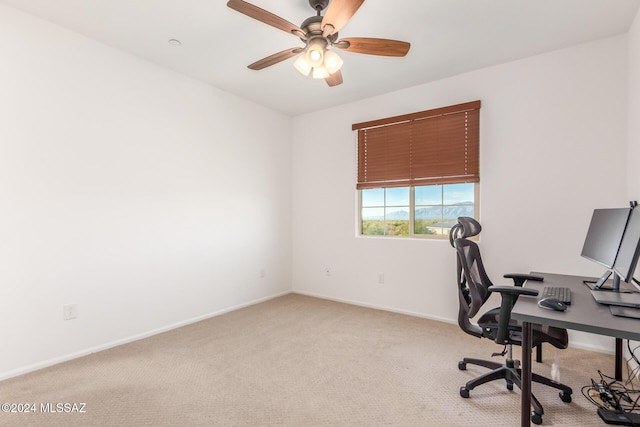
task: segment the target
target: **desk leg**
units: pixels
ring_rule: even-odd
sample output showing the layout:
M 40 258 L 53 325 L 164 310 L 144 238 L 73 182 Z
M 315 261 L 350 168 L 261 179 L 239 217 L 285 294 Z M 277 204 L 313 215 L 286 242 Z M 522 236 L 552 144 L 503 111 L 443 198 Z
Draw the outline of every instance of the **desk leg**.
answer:
M 615 379 L 618 381 L 622 381 L 622 361 L 623 357 L 622 350 L 622 345 L 623 343 L 621 338 L 616 338 L 615 349 Z
M 526 427 L 530 427 L 531 407 L 531 379 L 532 367 L 531 369 L 532 359 L 531 355 L 532 351 L 532 324 L 528 322 L 523 322 L 522 329 L 522 345 L 521 396 L 521 426 Z

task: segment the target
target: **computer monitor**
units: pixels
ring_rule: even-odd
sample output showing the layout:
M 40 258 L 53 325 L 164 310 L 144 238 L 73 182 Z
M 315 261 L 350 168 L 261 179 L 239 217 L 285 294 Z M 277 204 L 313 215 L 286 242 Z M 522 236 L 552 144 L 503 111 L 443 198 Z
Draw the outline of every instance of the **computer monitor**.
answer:
M 640 256 L 640 209 L 632 209 L 626 227 L 620 246 L 618 253 L 612 268 L 619 277 L 626 282 L 630 282 L 633 278 L 634 273 Z
M 594 210 L 582 251 L 581 256 L 597 263 L 603 266 L 607 269 L 603 275 L 596 283 L 595 288 L 600 288 L 606 281 L 612 273 L 614 273 L 613 286 L 614 290 L 618 290 L 620 277 L 613 269 L 629 217 L 631 212 L 631 208 L 615 208 L 613 209 L 598 209 Z

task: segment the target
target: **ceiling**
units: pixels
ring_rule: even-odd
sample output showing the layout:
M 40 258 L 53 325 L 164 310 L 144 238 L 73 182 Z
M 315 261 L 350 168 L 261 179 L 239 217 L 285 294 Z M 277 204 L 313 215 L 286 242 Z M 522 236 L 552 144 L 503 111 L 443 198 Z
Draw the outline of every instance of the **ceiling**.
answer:
M 627 32 L 640 5 L 638 0 L 367 0 L 340 33 L 340 37 L 372 37 L 402 40 L 411 42 L 411 49 L 405 58 L 380 57 L 337 51 L 344 60 L 342 85 L 330 87 L 323 81 L 303 77 L 293 67 L 294 57 L 260 71 L 248 70 L 247 65 L 274 53 L 304 44 L 298 38 L 245 16 L 227 7 L 224 0 L 0 0 L 0 2 L 32 14 L 106 44 L 291 116 L 307 113 L 448 77 L 476 69 Z M 247 0 L 253 4 L 298 25 L 315 13 L 306 0 Z M 180 46 L 169 44 L 169 39 L 180 40 Z

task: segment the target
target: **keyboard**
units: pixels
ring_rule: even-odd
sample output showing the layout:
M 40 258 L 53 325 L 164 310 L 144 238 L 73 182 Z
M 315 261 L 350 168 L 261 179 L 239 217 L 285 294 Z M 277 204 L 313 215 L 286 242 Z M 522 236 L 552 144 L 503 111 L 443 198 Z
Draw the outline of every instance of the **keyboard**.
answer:
M 570 288 L 564 287 L 549 286 L 545 286 L 539 296 L 539 299 L 548 298 L 550 297 L 555 298 L 562 302 L 566 305 L 571 305 L 571 292 Z

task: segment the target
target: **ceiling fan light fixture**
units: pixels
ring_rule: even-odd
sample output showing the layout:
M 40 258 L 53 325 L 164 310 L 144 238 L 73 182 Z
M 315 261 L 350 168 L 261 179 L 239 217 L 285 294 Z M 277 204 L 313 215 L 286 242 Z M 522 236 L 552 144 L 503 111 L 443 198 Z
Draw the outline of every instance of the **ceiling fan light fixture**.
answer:
M 306 49 L 305 56 L 307 60 L 312 67 L 318 67 L 322 66 L 326 49 L 327 43 L 323 38 L 318 37 L 309 41 Z
M 320 63 L 323 56 L 321 50 L 313 48 L 315 49 L 309 49 L 309 56 L 310 60 L 314 63 Z
M 312 77 L 315 79 L 324 79 L 328 77 L 329 77 L 330 73 L 328 71 L 324 66 L 319 66 L 321 67 L 314 67 L 313 70 Z
M 306 54 L 301 54 L 303 55 L 299 55 L 298 59 L 294 62 L 294 66 L 302 75 L 307 76 L 308 76 L 312 69 L 312 67 L 306 59 Z
M 338 54 L 330 50 L 326 50 L 324 57 L 324 67 L 330 75 L 340 70 L 343 64 L 343 60 Z

